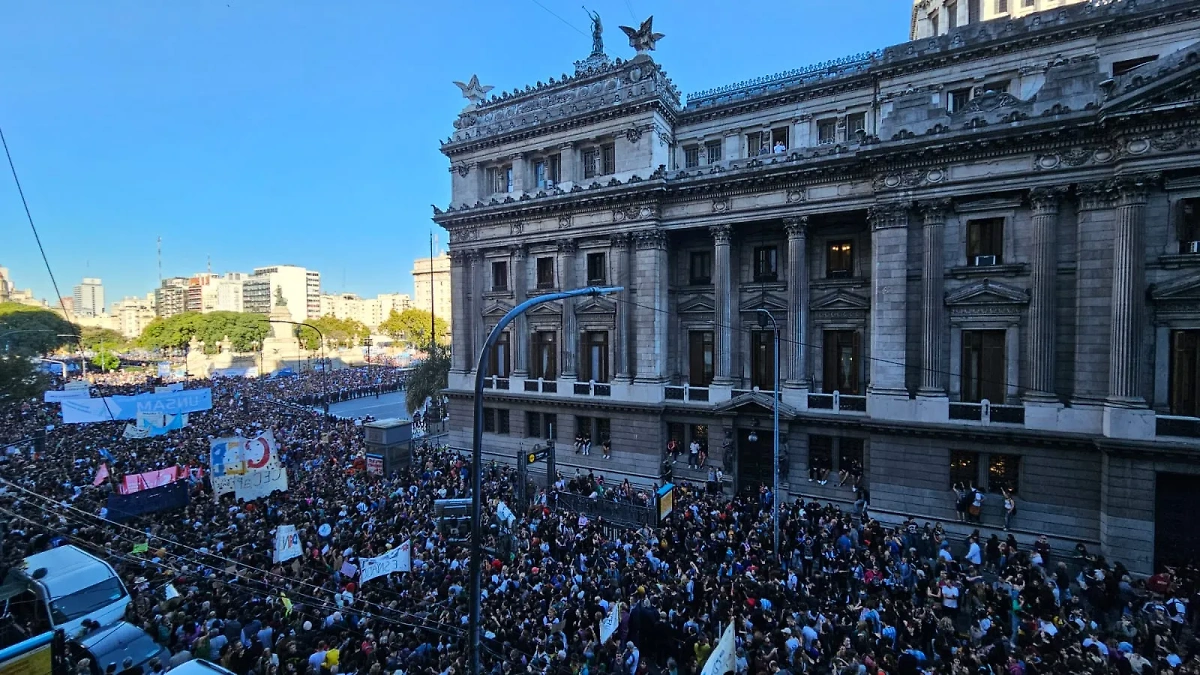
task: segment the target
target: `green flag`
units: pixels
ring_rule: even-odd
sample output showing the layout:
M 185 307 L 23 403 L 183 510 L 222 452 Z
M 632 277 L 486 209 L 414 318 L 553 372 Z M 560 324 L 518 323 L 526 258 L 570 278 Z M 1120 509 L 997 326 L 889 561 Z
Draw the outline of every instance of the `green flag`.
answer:
M 149 550 L 148 542 L 144 543 L 136 544 L 133 548 L 131 552 L 132 554 L 147 553 Z

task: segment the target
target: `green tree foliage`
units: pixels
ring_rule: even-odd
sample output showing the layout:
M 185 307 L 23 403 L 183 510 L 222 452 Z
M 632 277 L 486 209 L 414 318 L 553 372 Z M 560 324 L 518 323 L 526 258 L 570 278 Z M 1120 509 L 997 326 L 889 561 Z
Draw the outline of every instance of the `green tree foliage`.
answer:
M 109 350 L 123 350 L 127 345 L 127 339 L 120 333 L 111 329 L 91 327 L 83 327 L 81 333 L 81 339 L 84 349 L 98 351 L 102 348 Z
M 145 329 L 136 342 L 146 349 L 179 349 L 185 347 L 194 337 L 203 342 L 205 353 L 216 353 L 218 345 L 226 336 L 231 340 L 233 351 L 244 352 L 255 351 L 270 332 L 270 326 L 265 316 L 251 313 L 221 312 L 202 313 L 186 312 L 167 318 L 154 319 Z
M 70 338 L 60 338 L 59 334 L 79 334 L 79 328 L 55 313 L 46 309 L 10 302 L 0 303 L 0 351 L 28 356 L 49 353 L 74 341 Z
M 331 315 L 327 315 L 306 322 L 316 327 L 325 338 L 329 347 L 352 347 L 360 343 L 370 335 L 370 330 L 362 323 L 353 319 L 340 319 Z M 304 348 L 313 351 L 320 349 L 320 335 L 311 328 L 302 326 L 298 329 L 298 336 Z
M 397 341 L 418 349 L 427 348 L 430 344 L 430 328 L 432 316 L 430 312 L 421 309 L 409 308 L 400 313 L 393 309 L 388 317 L 380 326 L 380 331 L 388 335 Z M 439 344 L 445 344 L 445 337 L 448 332 L 448 325 L 444 319 L 437 317 L 435 329 Z
M 7 403 L 35 398 L 39 398 L 49 385 L 49 378 L 28 358 L 14 354 L 0 355 L 0 403 Z
M 120 368 L 120 358 L 111 350 L 111 346 L 102 344 L 98 347 L 92 360 L 92 364 L 103 371 L 111 371 Z
M 409 376 L 406 386 L 406 404 L 410 413 L 423 406 L 427 398 L 440 396 L 440 392 L 448 386 L 448 375 L 450 368 L 450 356 L 448 348 L 438 346 L 434 348 L 425 360 L 421 362 Z

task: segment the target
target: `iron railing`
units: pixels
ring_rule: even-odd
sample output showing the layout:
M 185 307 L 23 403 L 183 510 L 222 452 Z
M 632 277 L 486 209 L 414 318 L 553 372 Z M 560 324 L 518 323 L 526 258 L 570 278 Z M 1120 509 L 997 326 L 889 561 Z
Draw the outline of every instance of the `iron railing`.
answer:
M 633 526 L 657 526 L 657 513 L 654 507 L 602 498 L 593 499 L 583 495 L 560 491 L 553 494 L 549 504 L 556 508 L 562 508 L 585 516 L 593 520 L 598 519 Z
M 664 399 L 670 401 L 699 402 L 710 402 L 709 389 L 705 387 L 693 387 L 686 384 L 681 386 L 677 385 L 668 385 L 664 387 Z

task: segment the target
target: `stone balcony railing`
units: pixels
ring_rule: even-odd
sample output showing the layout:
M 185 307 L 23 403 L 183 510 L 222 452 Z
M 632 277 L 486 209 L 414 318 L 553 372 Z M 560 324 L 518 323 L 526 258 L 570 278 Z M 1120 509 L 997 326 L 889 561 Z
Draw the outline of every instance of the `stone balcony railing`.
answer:
M 611 385 L 607 383 L 598 383 L 594 381 L 586 382 L 575 382 L 573 386 L 573 394 L 577 396 L 585 396 L 608 397 L 612 395 Z
M 483 389 L 510 390 L 510 379 L 505 377 L 492 376 L 484 378 L 483 385 Z
M 830 393 L 809 393 L 807 399 L 808 409 L 820 412 L 826 411 L 841 412 L 866 413 L 867 407 L 866 396 L 842 394 L 838 391 Z
M 686 384 L 681 386 L 675 385 L 668 385 L 664 387 L 663 395 L 666 401 L 676 401 L 688 403 L 693 402 L 706 404 L 710 402 L 709 388 L 705 387 L 694 387 Z
M 549 380 L 538 378 L 536 379 L 525 379 L 523 386 L 523 391 L 533 393 L 558 393 L 558 384 L 557 380 Z
M 1200 438 L 1200 418 L 1192 417 L 1158 414 L 1155 421 L 1156 436 L 1169 436 L 1187 438 Z
M 949 407 L 949 421 L 954 422 L 979 422 L 983 424 L 1006 424 L 1025 425 L 1025 409 L 1023 405 L 1007 405 L 993 404 L 985 398 L 982 402 L 950 402 Z

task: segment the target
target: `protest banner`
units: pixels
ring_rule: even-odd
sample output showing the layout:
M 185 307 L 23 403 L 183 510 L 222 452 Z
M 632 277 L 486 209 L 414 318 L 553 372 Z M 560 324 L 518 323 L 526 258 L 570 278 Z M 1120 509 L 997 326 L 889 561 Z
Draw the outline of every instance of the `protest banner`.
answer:
M 361 559 L 359 584 L 364 584 L 368 581 L 377 577 L 386 575 L 392 572 L 411 572 L 411 550 L 410 541 L 406 541 L 399 546 L 378 557 Z
M 255 438 L 229 437 L 214 439 L 210 444 L 210 478 L 215 496 L 232 492 L 240 499 L 251 500 L 266 496 L 275 491 L 286 491 L 288 487 L 287 474 L 277 455 L 277 446 L 272 432 L 268 431 Z
M 204 411 L 212 408 L 211 388 L 204 388 L 159 394 L 143 394 L 135 396 L 117 396 L 101 398 L 89 398 L 65 399 L 61 402 L 63 407 L 62 414 L 64 423 L 88 423 L 115 420 L 136 420 L 139 412 L 183 413 Z
M 108 518 L 113 521 L 120 522 L 142 515 L 180 507 L 188 505 L 189 495 L 186 482 L 174 482 L 164 486 L 141 491 L 128 495 L 114 494 L 109 496 L 107 502 Z
M 275 545 L 274 562 L 285 562 L 302 555 L 302 547 L 299 535 L 294 525 L 281 525 L 277 527 L 275 535 Z
M 44 402 L 51 403 L 61 402 L 68 399 L 90 398 L 90 391 L 87 389 L 74 388 L 76 389 L 67 389 L 59 391 L 53 390 L 44 392 Z

